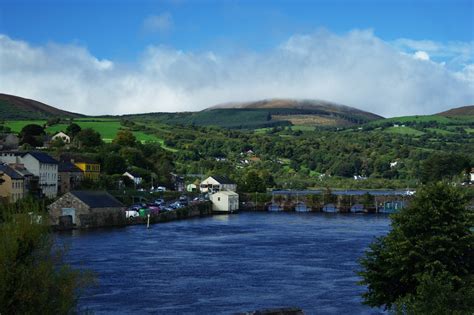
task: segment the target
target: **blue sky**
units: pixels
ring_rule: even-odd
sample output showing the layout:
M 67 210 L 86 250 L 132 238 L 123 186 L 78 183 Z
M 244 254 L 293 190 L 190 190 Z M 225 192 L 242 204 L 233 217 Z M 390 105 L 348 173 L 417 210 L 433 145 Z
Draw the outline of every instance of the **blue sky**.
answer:
M 10 79 L 3 92 L 15 93 L 45 101 L 53 105 L 87 113 L 101 113 L 98 108 L 116 113 L 150 111 L 197 110 L 220 102 L 279 97 L 306 98 L 323 98 L 388 115 L 428 113 L 473 102 L 473 81 L 474 1 L 447 0 L 443 1 L 355 1 L 203 1 L 170 0 L 166 1 L 78 1 L 42 1 L 2 0 L 0 4 L 0 32 L 3 36 L 3 80 L 9 75 Z M 385 89 L 399 85 L 401 97 L 386 106 L 381 104 L 388 94 L 395 98 L 395 92 L 389 90 L 374 100 L 369 88 L 374 82 L 365 82 L 352 96 L 344 91 L 350 90 L 350 82 L 343 77 L 348 73 L 359 82 L 366 72 L 379 77 Z M 57 69 L 69 66 L 79 73 L 57 92 L 53 86 L 40 85 L 36 82 L 66 75 Z M 140 94 L 125 102 L 122 96 L 110 94 L 120 86 L 132 90 L 139 85 Z M 437 90 L 440 85 L 462 90 L 457 97 L 450 91 L 436 103 L 431 92 Z M 309 72 L 298 87 L 294 84 L 296 75 L 309 68 L 320 77 L 324 73 L 325 81 L 319 81 Z M 86 86 L 88 81 L 99 83 L 111 90 L 107 93 Z M 118 107 L 98 107 L 98 101 L 120 103 Z M 393 78 L 389 74 L 392 70 L 384 61 L 392 64 L 393 71 L 406 71 Z M 78 86 L 89 95 L 77 101 Z M 321 56 L 332 55 L 328 49 L 338 50 L 334 57 L 323 61 Z M 419 85 L 423 76 L 433 77 L 430 82 Z M 376 68 L 372 70 L 368 56 L 375 59 Z M 275 75 L 274 67 L 285 69 Z M 249 77 L 256 81 L 246 86 Z M 417 105 L 404 107 L 407 102 Z M 23 56 L 31 56 L 31 60 L 25 60 Z M 30 83 L 20 88 L 19 83 Z M 127 82 L 118 79 L 127 77 Z
M 319 1 L 268 1 L 179 1 L 112 1 L 108 0 L 96 1 L 37 1 L 2 1 L 0 15 L 0 32 L 36 44 L 43 44 L 48 42 L 73 43 L 87 46 L 92 53 L 100 58 L 107 58 L 128 60 L 133 59 L 148 45 L 161 44 L 184 50 L 199 51 L 211 49 L 217 51 L 227 51 L 231 49 L 262 50 L 270 48 L 296 33 L 307 33 L 323 27 L 337 33 L 347 32 L 353 29 L 373 29 L 375 34 L 385 40 L 394 40 L 398 38 L 408 38 L 416 40 L 453 41 L 469 41 L 473 39 L 474 25 L 474 2 L 454 0 L 409 1 L 405 0 L 391 1 L 382 0 L 362 1 L 351 0 Z M 143 22 L 151 16 L 158 16 L 166 14 L 170 17 L 170 25 L 165 29 L 146 29 Z

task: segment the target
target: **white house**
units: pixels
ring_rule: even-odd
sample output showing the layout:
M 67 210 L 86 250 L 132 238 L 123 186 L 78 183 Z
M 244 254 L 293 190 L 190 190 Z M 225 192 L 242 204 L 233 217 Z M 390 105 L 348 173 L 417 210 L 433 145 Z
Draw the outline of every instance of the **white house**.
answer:
M 190 183 L 192 184 L 188 184 L 186 187 L 186 190 L 189 192 L 193 192 L 197 191 L 197 185 L 193 183 Z
M 210 199 L 212 203 L 212 207 L 213 211 L 220 212 L 233 212 L 238 211 L 239 205 L 239 195 L 232 191 L 220 191 L 210 195 Z
M 25 168 L 35 176 L 39 177 L 39 185 L 44 195 L 49 198 L 53 198 L 57 196 L 58 186 L 58 161 L 47 154 L 43 152 L 2 152 L 0 155 L 0 161 L 9 164 L 23 164 Z
M 135 184 L 135 185 L 139 185 L 141 184 L 143 180 L 141 176 L 129 172 L 125 172 L 122 176 L 127 177 L 132 180 Z
M 236 183 L 224 176 L 211 176 L 201 182 L 200 187 L 201 194 L 202 193 L 214 193 L 220 191 L 236 191 L 237 187 Z
M 52 135 L 51 141 L 53 141 L 57 139 L 57 138 L 61 138 L 65 144 L 66 142 L 68 145 L 71 141 L 70 137 L 66 134 L 62 132 L 58 132 L 58 133 L 53 136 Z

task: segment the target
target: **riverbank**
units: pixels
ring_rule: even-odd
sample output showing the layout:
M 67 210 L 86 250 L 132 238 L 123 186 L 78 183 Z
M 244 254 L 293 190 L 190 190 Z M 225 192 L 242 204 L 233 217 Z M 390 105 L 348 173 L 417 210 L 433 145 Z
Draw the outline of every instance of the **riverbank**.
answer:
M 150 219 L 149 223 L 154 224 L 186 219 L 190 218 L 201 217 L 209 216 L 213 214 L 211 201 L 199 202 L 201 203 L 192 204 L 182 208 L 171 211 L 165 211 L 157 213 L 150 213 Z M 131 217 L 127 218 L 127 225 L 148 224 L 148 219 L 147 215 L 142 217 Z
M 65 231 L 79 229 L 79 230 L 110 227 L 122 227 L 130 225 L 144 224 L 148 224 L 148 215 L 142 216 L 126 218 L 125 212 L 123 212 L 119 215 L 115 214 L 113 215 L 101 213 L 94 213 L 88 216 L 88 224 L 78 227 L 72 224 L 71 220 L 64 222 L 61 221 L 59 225 L 53 225 L 52 227 L 53 231 Z M 209 216 L 213 214 L 211 201 L 199 202 L 201 203 L 191 204 L 182 208 L 171 211 L 162 211 L 158 213 L 150 213 L 149 223 L 152 224 L 167 222 L 181 220 L 192 218 Z

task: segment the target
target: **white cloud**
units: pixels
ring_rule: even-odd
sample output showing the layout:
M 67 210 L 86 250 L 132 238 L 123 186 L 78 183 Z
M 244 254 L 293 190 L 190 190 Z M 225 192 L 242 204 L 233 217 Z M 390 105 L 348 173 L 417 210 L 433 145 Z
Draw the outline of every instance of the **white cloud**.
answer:
M 0 92 L 31 98 L 68 110 L 89 114 L 117 114 L 147 112 L 200 110 L 219 103 L 275 98 L 320 99 L 337 102 L 386 116 L 435 113 L 450 108 L 474 103 L 474 65 L 470 63 L 459 69 L 453 70 L 436 62 L 417 59 L 375 36 L 371 30 L 355 30 L 343 35 L 337 35 L 326 30 L 321 30 L 312 34 L 293 36 L 270 51 L 259 53 L 236 53 L 232 55 L 221 55 L 210 51 L 198 54 L 159 46 L 149 46 L 134 64 L 128 65 L 96 58 L 83 47 L 56 44 L 36 47 L 0 34 Z M 432 56 L 424 49 L 425 57 Z
M 423 60 L 427 61 L 430 60 L 430 56 L 424 51 L 416 51 L 414 54 L 414 58 L 419 60 Z
M 446 64 L 453 69 L 459 69 L 470 63 L 474 62 L 474 41 L 466 42 L 452 41 L 445 43 L 437 42 L 429 40 L 415 40 L 403 38 L 390 42 L 394 47 L 402 51 L 409 53 L 415 53 L 418 51 L 422 51 L 426 53 L 431 57 L 439 59 L 443 61 L 448 61 Z
M 149 32 L 156 32 L 163 33 L 169 31 L 173 26 L 173 20 L 172 15 L 168 12 L 164 12 L 164 13 L 147 17 L 144 21 L 143 24 L 144 29 Z

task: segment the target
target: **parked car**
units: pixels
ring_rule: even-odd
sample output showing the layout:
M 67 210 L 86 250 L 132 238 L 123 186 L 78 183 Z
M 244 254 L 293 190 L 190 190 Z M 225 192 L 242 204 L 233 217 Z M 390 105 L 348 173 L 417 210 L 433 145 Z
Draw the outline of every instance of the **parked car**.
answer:
M 169 205 L 170 208 L 175 209 L 179 209 L 184 207 L 184 205 L 178 201 L 174 202 Z
M 163 206 L 165 203 L 164 199 L 156 199 L 154 202 L 154 204 L 159 206 Z
M 155 204 L 152 204 L 148 205 L 148 208 L 150 212 L 150 214 L 156 214 L 160 213 L 161 208 L 155 205 Z
M 131 218 L 138 217 L 139 215 L 138 211 L 134 210 L 127 210 L 125 211 L 126 217 L 127 218 Z
M 166 187 L 162 186 L 158 186 L 156 189 L 157 192 L 166 192 Z
M 141 209 L 141 207 L 142 209 L 144 205 L 140 204 L 135 204 L 131 205 L 128 209 L 128 210 L 133 211 L 137 211 Z

